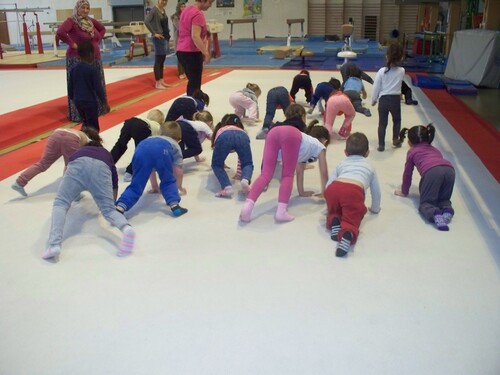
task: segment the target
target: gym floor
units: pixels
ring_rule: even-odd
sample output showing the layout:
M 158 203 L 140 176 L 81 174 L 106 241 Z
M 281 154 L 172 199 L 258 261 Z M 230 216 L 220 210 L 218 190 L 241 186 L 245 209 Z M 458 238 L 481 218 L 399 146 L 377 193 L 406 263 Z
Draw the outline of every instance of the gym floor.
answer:
M 368 214 L 362 223 L 359 241 L 345 259 L 335 258 L 335 246 L 325 229 L 325 204 L 319 197 L 301 198 L 294 189 L 288 210 L 296 220 L 282 225 L 273 220 L 277 202 L 279 166 L 267 192 L 258 199 L 251 223 L 243 225 L 237 221 L 244 198 L 237 193 L 231 200 L 213 197 L 219 187 L 210 167 L 211 152 L 209 144 L 203 143 L 206 162 L 185 161 L 185 183 L 188 193 L 180 203 L 190 211 L 180 218 L 173 218 L 160 196 L 146 193 L 127 216 L 137 233 L 135 252 L 127 259 L 114 256 L 122 234 L 105 221 L 88 193 L 69 210 L 59 263 L 45 262 L 40 256 L 46 245 L 53 201 L 64 169 L 62 159 L 29 183 L 25 199 L 9 188 L 17 174 L 0 182 L 1 255 L 0 261 L 0 373 L 20 375 L 157 374 L 317 374 L 494 375 L 500 372 L 500 213 L 500 186 L 453 128 L 418 88 L 413 88 L 419 106 L 401 106 L 404 126 L 433 122 L 438 130 L 434 143 L 455 166 L 457 175 L 453 201 L 456 213 L 448 232 L 440 232 L 418 215 L 418 174 L 415 170 L 409 198 L 396 197 L 393 193 L 400 183 L 408 146 L 376 152 L 377 113 L 374 106 L 372 118 L 357 114 L 352 130 L 364 132 L 370 140 L 370 161 L 377 170 L 382 192 L 382 211 L 377 215 Z M 65 69 L 0 71 L 3 92 L 0 113 L 16 110 L 66 95 Z M 259 101 L 262 117 L 265 106 L 265 92 L 277 85 L 290 86 L 296 70 L 241 69 L 219 76 L 202 87 L 211 97 L 209 109 L 217 120 L 230 111 L 228 96 L 253 81 L 259 84 L 264 94 Z M 148 68 L 106 68 L 107 83 L 152 71 Z M 251 139 L 256 178 L 260 168 L 264 141 L 254 139 L 259 127 L 246 127 Z M 344 158 L 344 142 L 334 140 L 327 151 L 329 172 Z M 305 172 L 305 188 L 320 192 L 318 165 Z M 118 137 L 122 122 L 101 134 L 109 150 Z M 119 162 L 120 192 L 124 190 L 123 170 L 133 156 L 133 144 Z M 332 71 L 312 71 L 313 83 L 329 80 Z M 231 177 L 237 164 L 233 154 L 227 160 Z M 173 98 L 157 107 L 166 113 Z M 305 98 L 299 92 L 296 100 L 305 106 Z M 282 111 L 277 111 L 277 120 L 283 120 Z M 308 120 L 319 118 L 317 111 Z

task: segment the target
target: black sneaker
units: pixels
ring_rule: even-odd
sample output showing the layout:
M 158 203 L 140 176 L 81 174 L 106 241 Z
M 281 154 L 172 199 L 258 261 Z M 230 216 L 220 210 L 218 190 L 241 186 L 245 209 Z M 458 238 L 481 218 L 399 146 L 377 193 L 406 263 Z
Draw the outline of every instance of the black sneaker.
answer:
M 402 140 L 398 139 L 394 139 L 393 142 L 393 147 L 398 148 L 400 148 L 402 146 L 403 142 Z
M 385 146 L 378 146 L 377 149 L 377 151 L 382 152 L 385 150 Z

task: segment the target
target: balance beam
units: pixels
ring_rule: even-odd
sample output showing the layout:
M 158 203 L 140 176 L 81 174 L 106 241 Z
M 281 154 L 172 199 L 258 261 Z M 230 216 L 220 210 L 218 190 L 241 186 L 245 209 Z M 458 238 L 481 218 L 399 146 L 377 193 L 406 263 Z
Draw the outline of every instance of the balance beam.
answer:
M 288 25 L 288 31 L 287 46 L 290 46 L 291 42 L 291 25 L 295 23 L 300 23 L 301 27 L 301 39 L 303 42 L 304 38 L 304 30 L 303 26 L 305 19 L 301 18 L 302 19 L 287 19 L 286 22 Z
M 253 35 L 253 40 L 256 41 L 255 24 L 258 20 L 254 18 L 249 18 L 247 19 L 227 19 L 227 24 L 230 24 L 230 32 L 229 43 L 229 47 L 232 47 L 233 32 L 233 28 L 234 24 L 251 23 L 252 23 Z

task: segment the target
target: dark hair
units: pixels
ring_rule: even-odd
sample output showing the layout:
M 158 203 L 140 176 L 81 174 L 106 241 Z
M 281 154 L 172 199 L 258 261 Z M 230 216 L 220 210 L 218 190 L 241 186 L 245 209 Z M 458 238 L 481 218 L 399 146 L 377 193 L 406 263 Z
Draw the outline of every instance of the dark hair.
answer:
M 405 128 L 401 129 L 399 136 L 400 143 L 405 139 L 406 133 L 408 136 L 409 142 L 413 145 L 422 143 L 426 143 L 431 144 L 434 138 L 435 134 L 435 128 L 431 123 L 426 126 L 420 125 L 414 126 L 409 129 Z
M 88 146 L 103 147 L 102 144 L 103 141 L 99 134 L 99 133 L 95 128 L 87 127 L 83 127 L 82 126 L 81 131 L 85 133 L 89 139 L 89 141 L 87 144 Z
M 396 66 L 398 66 L 404 56 L 404 52 L 402 47 L 401 44 L 397 43 L 393 43 L 389 45 L 389 46 L 386 53 L 386 57 L 387 63 L 385 73 L 389 71 L 391 67 Z
M 329 80 L 329 84 L 331 84 L 334 88 L 335 90 L 339 90 L 341 87 L 341 82 L 337 79 L 333 77 Z
M 94 47 L 90 41 L 84 41 L 80 43 L 79 42 L 77 49 L 79 57 L 83 60 L 87 60 L 91 59 L 94 55 Z
M 209 104 L 210 100 L 209 96 L 200 89 L 195 89 L 197 90 L 194 90 L 191 96 L 196 99 L 201 100 L 207 107 Z
M 236 126 L 244 130 L 244 126 L 241 120 L 236 114 L 232 113 L 233 114 L 227 114 L 223 116 L 221 120 L 216 126 L 213 132 L 211 140 L 211 147 L 213 148 L 215 143 L 215 139 L 218 131 L 223 127 L 233 125 L 231 126 Z
M 303 106 L 299 104 L 293 103 L 286 108 L 285 112 L 285 116 L 287 120 L 293 119 L 295 118 L 302 119 L 306 114 L 306 112 Z
M 369 143 L 367 138 L 365 134 L 360 132 L 356 132 L 351 134 L 348 138 L 346 142 L 346 152 L 347 156 L 356 155 L 362 156 L 366 156 L 366 155 L 369 150 Z
M 328 131 L 325 127 L 321 125 L 317 119 L 315 119 L 310 122 L 305 131 L 305 134 L 307 134 L 321 141 L 321 139 L 325 139 L 327 141 L 324 143 L 325 147 L 329 145 L 330 141 L 330 135 Z

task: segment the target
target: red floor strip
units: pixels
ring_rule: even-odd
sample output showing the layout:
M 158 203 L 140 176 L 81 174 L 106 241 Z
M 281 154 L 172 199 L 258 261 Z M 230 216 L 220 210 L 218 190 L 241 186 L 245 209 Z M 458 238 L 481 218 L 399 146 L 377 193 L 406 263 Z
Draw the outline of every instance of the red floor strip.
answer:
M 150 89 L 153 83 L 150 73 L 115 83 L 107 86 L 116 85 L 116 90 L 126 88 L 136 94 L 132 96 L 119 92 L 115 98 L 110 93 L 115 91 L 115 87 L 111 92 L 108 88 L 109 101 L 116 104 L 110 106 L 118 105 L 117 100 L 126 101 L 136 98 L 144 94 L 141 86 L 137 87 L 138 81 L 144 81 L 141 85 L 147 87 L 147 92 L 153 90 L 159 93 L 140 100 L 117 110 L 113 110 L 100 118 L 100 124 L 101 130 L 106 130 L 122 122 L 126 119 L 140 114 L 185 93 L 185 83 L 166 90 L 158 90 Z M 46 139 L 0 156 L 0 181 L 26 168 L 30 165 L 39 160 L 44 148 Z M 66 117 L 66 97 L 58 99 L 16 111 L 21 116 L 29 115 L 29 122 L 23 122 L 14 116 L 16 127 L 20 124 L 32 124 L 51 119 L 46 115 L 39 119 L 39 113 L 32 107 L 43 107 L 59 99 L 58 113 L 63 113 Z M 229 68 L 225 69 L 205 69 L 203 79 L 203 83 L 211 81 L 233 70 Z M 49 131 L 67 123 L 67 119 L 63 122 L 54 115 L 49 127 L 44 131 Z M 31 138 L 28 134 L 33 132 L 29 129 L 24 128 L 24 137 L 18 142 Z M 6 133 L 2 129 L 5 124 L 0 116 L 0 135 Z M 108 150 L 114 145 L 105 145 Z M 168 83 L 174 81 L 165 77 Z M 35 134 L 36 135 L 43 133 L 43 131 Z

